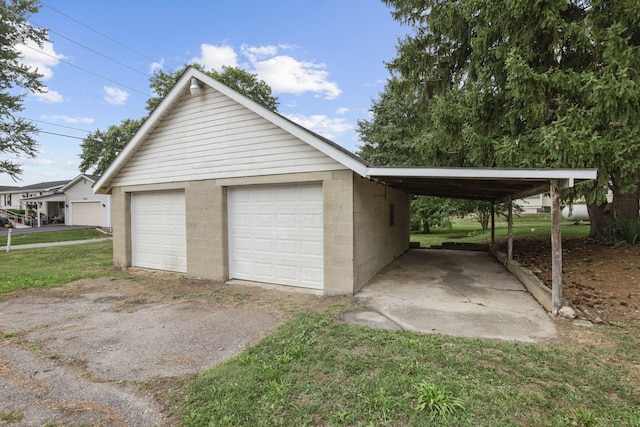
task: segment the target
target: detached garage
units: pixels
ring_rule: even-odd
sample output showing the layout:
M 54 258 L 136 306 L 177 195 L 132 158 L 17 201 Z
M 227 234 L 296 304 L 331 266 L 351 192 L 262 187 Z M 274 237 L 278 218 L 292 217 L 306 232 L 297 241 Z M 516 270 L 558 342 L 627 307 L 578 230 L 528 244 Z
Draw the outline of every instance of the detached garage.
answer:
M 197 69 L 189 68 L 178 81 L 95 185 L 95 192 L 112 195 L 114 265 L 121 267 L 133 266 L 182 272 L 190 276 L 222 281 L 237 279 L 308 288 L 327 294 L 354 294 L 375 274 L 409 248 L 409 207 L 412 193 L 472 198 L 478 195 L 487 200 L 503 200 L 514 193 L 520 196 L 548 191 L 549 179 L 545 173 L 531 174 L 497 170 L 430 169 L 418 168 L 374 168 L 355 154 L 267 109 L 220 83 Z M 566 187 L 580 180 L 569 174 L 559 174 L 556 183 Z
M 93 185 L 99 178 L 98 176 L 85 174 L 81 174 L 62 187 L 60 191 L 64 192 L 65 200 L 65 216 L 64 221 L 65 225 L 102 227 L 111 228 L 111 197 L 107 194 L 94 194 L 93 189 Z

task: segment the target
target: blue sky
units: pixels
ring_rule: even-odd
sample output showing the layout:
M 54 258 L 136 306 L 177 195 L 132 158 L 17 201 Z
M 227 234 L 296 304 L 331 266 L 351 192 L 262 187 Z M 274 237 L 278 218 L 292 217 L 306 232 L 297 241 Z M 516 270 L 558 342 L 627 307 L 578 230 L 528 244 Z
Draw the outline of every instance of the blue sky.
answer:
M 126 118 L 141 118 L 145 113 L 145 102 L 151 95 L 148 82 L 151 72 L 161 66 L 167 72 L 196 61 L 211 69 L 218 69 L 223 65 L 238 66 L 256 74 L 270 85 L 280 102 L 280 113 L 354 151 L 359 144 L 355 130 L 357 119 L 367 119 L 372 99 L 377 97 L 389 75 L 383 63 L 395 57 L 397 39 L 408 31 L 392 19 L 388 8 L 378 0 L 307 0 L 183 1 L 111 0 L 107 1 L 43 0 L 41 10 L 29 20 L 36 26 L 48 28 L 50 42 L 41 50 L 31 46 L 21 47 L 25 63 L 38 68 L 48 93 L 27 96 L 21 116 L 35 120 L 43 132 L 37 136 L 41 151 L 36 159 L 21 159 L 24 171 L 21 182 L 15 183 L 6 175 L 0 175 L 0 185 L 27 185 L 43 181 L 71 179 L 77 175 L 81 140 L 90 130 L 103 129 Z

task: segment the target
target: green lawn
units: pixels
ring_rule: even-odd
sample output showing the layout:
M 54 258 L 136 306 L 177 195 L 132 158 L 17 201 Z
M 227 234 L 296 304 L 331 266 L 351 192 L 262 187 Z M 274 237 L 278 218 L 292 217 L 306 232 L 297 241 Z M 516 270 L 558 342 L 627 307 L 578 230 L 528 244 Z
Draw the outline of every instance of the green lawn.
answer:
M 491 239 L 491 232 L 490 227 L 483 231 L 479 223 L 471 218 L 467 217 L 460 219 L 453 219 L 453 229 L 432 229 L 432 234 L 424 234 L 420 232 L 412 232 L 410 241 L 419 242 L 424 247 L 441 245 L 444 241 L 451 241 L 469 243 L 489 243 Z M 513 228 L 514 238 L 531 237 L 541 237 L 550 236 L 551 226 L 550 214 L 525 214 L 514 217 L 514 223 Z M 589 231 L 588 223 L 576 225 L 571 221 L 562 219 L 561 230 L 563 239 L 574 238 L 583 238 L 587 236 Z M 508 231 L 507 221 L 501 218 L 496 220 L 496 226 L 495 233 L 496 239 L 506 239 Z
M 109 237 L 111 237 L 93 228 L 88 228 L 86 229 L 78 229 L 48 232 L 47 231 L 21 234 L 12 233 L 12 237 L 11 242 L 12 246 L 17 245 L 37 243 L 43 243 L 63 241 L 98 239 Z M 0 246 L 6 246 L 7 242 L 7 235 L 0 236 Z
M 65 246 L 15 250 L 10 252 L 0 251 L 0 294 L 17 290 L 38 287 L 49 287 L 58 286 L 82 278 L 108 276 L 113 275 L 112 258 L 112 240 L 102 240 L 95 242 Z
M 248 425 L 461 426 L 640 426 L 640 323 L 630 323 L 572 331 L 572 325 L 562 339 L 542 344 L 526 344 L 419 334 L 405 331 L 388 331 L 344 324 L 336 318 L 342 306 L 323 313 L 302 312 L 240 355 L 197 376 L 187 387 L 176 394 L 170 411 L 181 413 L 184 425 Z M 114 276 L 111 240 L 78 245 L 0 252 L 0 293 L 33 287 L 52 287 L 85 277 Z M 461 409 L 454 413 L 445 414 L 458 401 Z M 539 227 L 523 220 L 521 227 Z
M 640 426 L 640 387 L 637 363 L 640 359 L 640 324 L 626 328 L 603 327 L 591 332 L 602 345 L 525 344 L 381 330 L 343 324 L 335 319 L 332 313 L 316 314 L 302 313 L 241 355 L 202 374 L 188 386 L 182 410 L 184 423 L 189 426 L 281 425 L 426 426 Z M 464 409 L 448 417 L 436 411 L 418 410 L 419 396 L 447 405 L 459 398 Z M 421 382 L 428 389 L 443 389 L 450 394 L 431 395 L 417 390 Z

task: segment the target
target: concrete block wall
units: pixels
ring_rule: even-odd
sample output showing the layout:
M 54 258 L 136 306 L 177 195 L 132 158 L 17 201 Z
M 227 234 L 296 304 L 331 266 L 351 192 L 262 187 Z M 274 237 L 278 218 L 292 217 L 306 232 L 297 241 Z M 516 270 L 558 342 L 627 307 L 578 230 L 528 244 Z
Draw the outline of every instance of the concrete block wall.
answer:
M 226 197 L 226 191 L 213 180 L 205 180 L 203 181 L 192 181 L 186 184 L 185 195 L 186 215 L 187 271 L 190 276 L 225 282 L 229 277 L 228 260 L 228 243 Z
M 372 276 L 394 259 L 406 251 L 409 246 L 410 223 L 409 214 L 410 196 L 403 192 L 373 181 L 354 175 L 354 204 L 353 208 L 354 226 L 354 293 L 358 291 Z M 393 223 L 390 222 L 393 214 Z
M 189 276 L 219 281 L 229 280 L 228 244 L 227 188 L 237 185 L 256 185 L 290 183 L 321 182 L 323 187 L 324 231 L 324 295 L 352 295 L 377 272 L 409 247 L 409 196 L 391 188 L 360 177 L 349 170 L 329 172 L 262 177 L 209 180 L 113 188 L 112 193 L 114 243 L 114 264 L 119 267 L 131 267 L 131 192 L 184 189 L 185 193 L 187 232 L 187 272 Z M 394 204 L 394 225 L 389 225 L 389 204 Z
M 353 205 L 353 172 L 349 170 L 332 172 L 330 176 L 323 181 L 324 238 L 324 295 L 352 295 L 354 291 L 354 248 Z
M 113 236 L 113 262 L 115 267 L 120 268 L 125 268 L 131 266 L 131 200 L 130 193 L 125 191 L 121 188 L 114 188 L 112 191 L 111 201 Z

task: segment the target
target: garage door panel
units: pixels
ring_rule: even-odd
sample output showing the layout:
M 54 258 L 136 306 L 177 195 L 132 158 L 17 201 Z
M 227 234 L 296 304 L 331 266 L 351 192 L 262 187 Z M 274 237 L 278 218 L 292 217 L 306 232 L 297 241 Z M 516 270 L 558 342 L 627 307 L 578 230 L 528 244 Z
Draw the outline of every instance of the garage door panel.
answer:
M 72 225 L 100 226 L 101 222 L 101 210 L 100 212 L 101 202 L 97 201 L 95 202 L 72 202 L 71 207 Z
M 133 193 L 131 202 L 132 208 L 131 220 L 132 224 L 132 265 L 140 267 L 181 272 L 186 272 L 186 221 L 184 192 L 179 191 L 163 192 Z
M 323 280 L 322 217 L 322 185 L 286 185 L 288 186 L 231 188 L 228 193 L 230 248 L 230 276 L 234 278 L 322 289 Z M 246 252 L 248 245 L 244 239 L 240 245 L 238 238 L 251 240 L 251 253 Z M 247 263 L 254 263 L 253 268 L 248 268 Z

